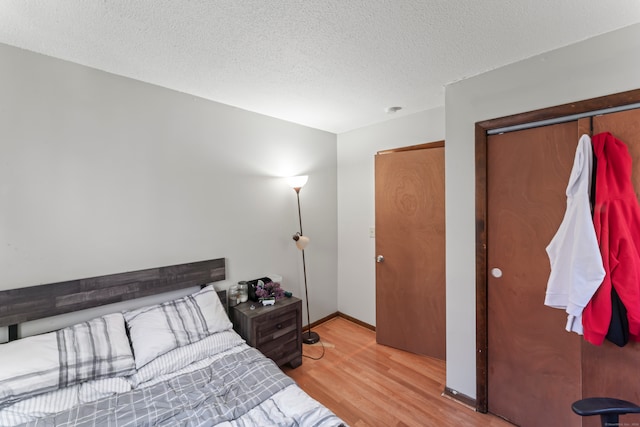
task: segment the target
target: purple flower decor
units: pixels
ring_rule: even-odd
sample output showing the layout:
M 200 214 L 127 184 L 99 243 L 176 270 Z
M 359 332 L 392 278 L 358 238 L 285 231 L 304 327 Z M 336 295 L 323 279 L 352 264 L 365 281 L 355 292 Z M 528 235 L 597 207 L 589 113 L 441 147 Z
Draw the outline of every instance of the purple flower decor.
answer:
M 280 288 L 280 283 L 274 282 L 263 283 L 261 280 L 256 287 L 256 291 L 255 292 L 257 297 L 261 299 L 266 298 L 273 297 L 277 300 L 284 298 L 284 290 Z

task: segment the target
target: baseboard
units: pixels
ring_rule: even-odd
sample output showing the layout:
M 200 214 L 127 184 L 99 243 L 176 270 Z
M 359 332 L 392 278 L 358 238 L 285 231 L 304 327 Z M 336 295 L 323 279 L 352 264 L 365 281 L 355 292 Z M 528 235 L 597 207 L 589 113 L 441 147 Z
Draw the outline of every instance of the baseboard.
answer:
M 340 312 L 337 313 L 338 316 L 343 318 L 352 322 L 368 329 L 374 331 L 376 330 L 376 327 L 360 320 Z
M 323 323 L 336 317 L 338 317 L 339 313 L 335 312 L 316 321 L 311 323 L 311 329 L 312 329 Z M 309 329 L 309 325 L 306 325 L 302 327 L 303 331 L 304 331 Z
M 474 410 L 477 410 L 477 400 L 466 395 L 448 387 L 445 387 L 443 394 L 444 395 L 469 407 Z
M 370 330 L 374 331 L 376 330 L 375 326 L 369 324 L 360 320 L 340 312 L 335 312 L 331 314 L 311 323 L 311 329 L 318 326 L 323 323 L 328 321 L 336 317 L 341 317 L 358 325 Z M 303 332 L 309 329 L 308 325 L 303 326 Z

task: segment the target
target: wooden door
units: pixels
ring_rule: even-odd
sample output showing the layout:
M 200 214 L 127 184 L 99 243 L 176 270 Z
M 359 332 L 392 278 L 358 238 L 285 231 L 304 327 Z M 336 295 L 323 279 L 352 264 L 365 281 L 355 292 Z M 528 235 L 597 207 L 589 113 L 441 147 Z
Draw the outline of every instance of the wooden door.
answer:
M 444 180 L 444 146 L 440 143 L 424 149 L 379 153 L 375 158 L 375 191 L 376 255 L 383 256 L 385 260 L 376 264 L 376 334 L 378 343 L 419 354 L 445 360 L 445 231 Z
M 596 346 L 583 342 L 583 397 L 606 396 L 629 400 L 640 404 L 640 343 L 632 342 L 621 348 L 605 340 L 602 346 Z M 622 141 L 626 143 L 632 158 L 633 169 L 632 180 L 637 195 L 640 195 L 640 109 L 593 117 L 593 134 L 604 132 L 609 132 Z M 625 415 L 620 421 L 627 425 L 640 425 L 640 415 Z M 585 419 L 584 426 L 600 426 L 597 419 Z
M 488 389 L 488 410 L 518 425 L 530 427 L 537 426 L 579 426 L 581 421 L 570 409 L 570 404 L 581 397 L 580 336 L 565 331 L 566 312 L 543 306 L 550 265 L 545 249 L 561 223 L 566 205 L 566 189 L 579 137 L 577 121 L 561 124 L 489 136 L 487 142 L 487 267 L 489 272 L 487 281 Z

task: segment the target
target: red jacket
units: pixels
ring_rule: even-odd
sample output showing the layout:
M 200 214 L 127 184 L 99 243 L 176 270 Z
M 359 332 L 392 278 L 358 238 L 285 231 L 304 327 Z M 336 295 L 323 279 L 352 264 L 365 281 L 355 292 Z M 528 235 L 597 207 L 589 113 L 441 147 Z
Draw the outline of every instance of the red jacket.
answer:
M 629 326 L 629 340 L 640 341 L 640 208 L 631 180 L 632 161 L 626 145 L 608 133 L 601 133 L 592 138 L 594 153 L 597 159 L 596 174 L 594 217 L 594 224 L 605 271 L 605 277 L 599 288 L 583 311 L 583 326 L 585 339 L 596 346 L 602 344 L 609 327 L 612 312 L 611 289 L 613 285 L 627 311 Z

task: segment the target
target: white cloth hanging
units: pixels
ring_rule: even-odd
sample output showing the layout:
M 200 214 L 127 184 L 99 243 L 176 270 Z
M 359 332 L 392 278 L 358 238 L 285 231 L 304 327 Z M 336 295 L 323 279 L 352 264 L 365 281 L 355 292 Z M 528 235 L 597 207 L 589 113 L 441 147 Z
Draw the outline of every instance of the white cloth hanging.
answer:
M 568 314 L 566 327 L 567 331 L 583 335 L 582 312 L 602 282 L 605 275 L 605 271 L 594 228 L 589 199 L 593 165 L 593 158 L 591 140 L 588 135 L 583 135 L 579 140 L 569 181 L 566 191 L 567 199 L 566 211 L 560 227 L 546 249 L 551 265 L 551 271 L 546 290 L 545 305 L 565 310 Z

